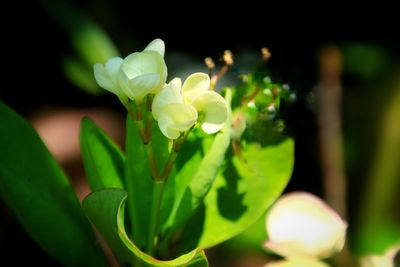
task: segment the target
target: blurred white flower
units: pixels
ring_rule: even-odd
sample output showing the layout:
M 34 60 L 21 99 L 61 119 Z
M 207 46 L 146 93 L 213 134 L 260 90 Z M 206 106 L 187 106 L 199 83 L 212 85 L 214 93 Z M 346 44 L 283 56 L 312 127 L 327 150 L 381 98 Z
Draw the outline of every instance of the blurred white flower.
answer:
M 130 99 L 134 99 L 137 103 L 141 103 L 143 99 L 147 94 L 151 93 L 155 94 L 159 92 L 165 84 L 167 76 L 167 68 L 164 59 L 165 46 L 163 41 L 160 39 L 155 39 L 141 52 L 136 52 L 131 54 L 124 59 L 120 69 L 118 80 L 121 88 Z
M 366 256 L 361 258 L 360 263 L 361 261 L 361 267 L 394 267 L 396 266 L 394 262 L 395 256 L 399 251 L 400 253 L 400 244 L 397 244 L 397 245 L 390 247 L 384 254 L 380 255 L 375 254 Z
M 266 248 L 288 259 L 311 259 L 326 258 L 340 251 L 344 245 L 347 225 L 334 210 L 317 197 L 309 193 L 303 192 L 293 192 L 285 195 L 278 200 L 268 213 L 266 220 L 266 228 L 270 239 L 264 244 Z
M 204 132 L 211 134 L 217 132 L 222 128 L 228 117 L 228 108 L 226 102 L 222 96 L 215 92 L 209 90 L 210 84 L 210 79 L 208 75 L 203 73 L 194 73 L 187 78 L 183 85 L 179 78 L 174 79 L 162 89 L 160 93 L 156 95 L 153 101 L 152 108 L 153 116 L 158 122 L 160 128 L 164 135 L 170 139 L 175 139 L 179 137 L 181 133 L 192 127 L 198 120 Z
M 283 260 L 271 262 L 263 266 L 266 267 L 328 267 L 330 266 L 325 263 L 317 260 L 311 259 L 291 259 L 287 260 Z

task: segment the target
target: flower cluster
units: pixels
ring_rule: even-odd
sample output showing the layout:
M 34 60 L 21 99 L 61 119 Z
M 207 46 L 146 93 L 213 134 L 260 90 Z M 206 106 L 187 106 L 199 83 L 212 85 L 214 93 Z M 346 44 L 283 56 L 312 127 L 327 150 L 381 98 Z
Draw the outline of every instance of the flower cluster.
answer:
M 183 86 L 180 78 L 175 78 L 167 84 L 167 67 L 164 60 L 165 47 L 164 42 L 160 39 L 155 39 L 141 52 L 136 52 L 131 54 L 124 59 L 117 57 L 112 58 L 104 64 L 94 64 L 94 70 L 95 78 L 98 84 L 103 88 L 117 95 L 122 103 L 126 104 L 130 101 L 134 101 L 138 107 L 141 105 L 147 95 L 155 95 L 151 107 L 154 119 L 158 121 L 161 132 L 169 139 L 176 139 L 180 137 L 182 133 L 192 128 L 196 123 L 200 123 L 204 132 L 211 134 L 219 131 L 223 126 L 228 117 L 228 107 L 223 97 L 214 91 L 210 90 L 210 79 L 208 75 L 203 73 L 195 73 L 189 76 L 183 84 Z
M 218 93 L 209 90 L 210 86 L 210 79 L 208 75 L 203 73 L 194 73 L 187 78 L 183 84 L 179 78 L 174 79 L 162 89 L 160 93 L 155 96 L 152 107 L 154 117 L 158 122 L 160 128 L 164 135 L 171 139 L 175 139 L 179 136 L 179 132 L 185 131 L 192 127 L 196 121 L 200 120 L 203 131 L 210 134 L 219 131 L 223 126 L 228 116 L 226 102 Z

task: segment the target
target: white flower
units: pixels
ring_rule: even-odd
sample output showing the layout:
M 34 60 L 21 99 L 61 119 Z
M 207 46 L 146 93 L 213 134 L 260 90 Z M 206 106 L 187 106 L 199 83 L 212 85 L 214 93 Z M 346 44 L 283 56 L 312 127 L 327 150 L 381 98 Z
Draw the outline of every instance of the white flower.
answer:
M 269 263 L 263 266 L 266 267 L 328 267 L 330 266 L 325 263 L 317 260 L 311 259 L 288 259 L 290 260 L 286 260 L 274 261 Z
M 165 84 L 167 76 L 167 68 L 164 59 L 165 46 L 163 41 L 160 39 L 155 39 L 141 52 L 136 52 L 131 54 L 125 58 L 120 68 L 119 83 L 120 87 L 129 98 L 134 100 L 139 104 L 147 94 L 151 93 L 155 94 L 159 92 Z
M 362 257 L 361 260 L 361 266 L 364 267 L 395 267 L 394 259 L 396 254 L 400 251 L 400 244 L 398 244 L 388 249 L 384 254 L 380 255 L 375 254 Z
M 329 257 L 343 248 L 345 240 L 345 236 L 347 225 L 334 210 L 327 205 L 319 198 L 311 194 L 304 192 L 294 192 L 283 196 L 278 200 L 268 213 L 266 220 L 266 225 L 269 238 L 265 245 L 266 248 L 288 259 L 325 258 Z
M 208 75 L 203 73 L 194 73 L 187 78 L 183 85 L 179 78 L 174 79 L 157 94 L 153 101 L 152 108 L 153 116 L 158 122 L 160 128 L 164 135 L 171 139 L 175 139 L 179 137 L 181 133 L 189 129 L 199 120 L 203 131 L 210 134 L 217 132 L 222 128 L 228 117 L 228 110 L 227 105 L 223 97 L 217 93 L 209 90 L 210 84 L 210 79 Z
M 114 57 L 109 60 L 104 64 L 94 64 L 94 73 L 95 79 L 99 86 L 115 94 L 120 97 L 124 96 L 124 92 L 121 89 L 119 85 L 118 78 L 121 65 L 122 65 L 123 59 L 119 57 Z

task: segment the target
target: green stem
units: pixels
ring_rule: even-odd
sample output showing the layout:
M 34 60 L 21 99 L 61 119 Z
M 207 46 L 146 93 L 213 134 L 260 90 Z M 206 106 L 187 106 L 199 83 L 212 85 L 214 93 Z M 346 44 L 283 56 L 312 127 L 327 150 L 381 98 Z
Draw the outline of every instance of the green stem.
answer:
M 151 174 L 154 180 L 159 180 L 159 174 L 154 154 L 151 143 L 150 144 L 151 141 L 147 135 L 146 132 L 146 127 L 144 127 L 142 119 L 141 121 L 137 120 L 135 122 L 139 131 L 139 134 L 141 138 L 144 145 L 145 150 L 150 167 L 151 170 Z
M 152 177 L 156 181 L 160 179 L 158 170 L 154 154 L 151 143 L 151 137 L 152 119 L 150 111 L 151 111 L 151 104 L 152 98 L 150 97 L 147 101 L 146 105 L 144 109 L 144 113 L 142 113 L 143 103 L 139 104 L 140 105 L 135 105 L 137 113 L 135 124 L 136 123 L 141 138 L 145 148 L 148 161 L 150 165 Z
M 153 178 L 155 181 L 159 181 L 160 179 L 160 178 L 156 162 L 153 150 L 151 144 L 144 144 L 148 161 L 150 165 L 151 174 Z
M 148 142 L 150 142 L 150 141 L 152 137 L 152 122 L 153 120 L 151 110 L 152 107 L 153 95 L 148 94 L 146 98 L 146 101 L 143 112 L 143 113 L 144 133 Z
M 185 143 L 190 132 L 194 126 L 193 127 L 185 132 L 179 139 L 175 140 L 174 141 L 173 146 L 169 155 L 169 157 L 167 163 L 166 163 L 162 173 L 161 172 L 160 180 L 165 181 L 167 180 L 170 173 L 174 165 L 179 152 L 183 144 Z
M 151 117 L 147 117 L 146 119 L 145 130 L 145 135 L 146 133 L 147 140 L 151 140 L 152 138 L 152 123 L 153 119 Z
M 164 189 L 165 183 L 164 181 L 155 181 L 153 189 L 153 196 L 151 210 L 150 225 L 149 236 L 148 236 L 146 252 L 150 255 L 153 255 L 155 247 L 157 246 L 157 241 L 156 239 L 158 228 L 160 213 L 161 203 Z
M 178 151 L 176 151 L 173 149 L 172 149 L 169 156 L 168 160 L 161 175 L 160 180 L 165 181 L 167 180 L 169 175 L 171 171 L 173 166 L 174 166 L 178 153 Z
M 135 112 L 132 110 L 131 105 L 127 97 L 119 96 L 118 97 L 120 101 L 123 105 L 127 111 L 133 121 L 137 120 L 136 119 Z
M 147 137 L 143 123 L 143 121 L 141 120 L 136 120 L 135 122 L 139 131 L 139 134 L 141 138 L 143 143 L 146 144 L 150 143 L 149 142 L 149 139 L 148 141 Z

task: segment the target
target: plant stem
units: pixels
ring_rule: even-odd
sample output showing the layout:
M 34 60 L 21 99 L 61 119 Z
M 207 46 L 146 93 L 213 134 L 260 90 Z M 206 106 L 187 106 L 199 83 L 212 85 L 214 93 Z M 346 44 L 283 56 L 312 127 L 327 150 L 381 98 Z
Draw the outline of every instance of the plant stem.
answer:
M 161 172 L 160 180 L 165 181 L 167 180 L 170 173 L 174 165 L 179 152 L 183 144 L 185 143 L 190 132 L 194 126 L 193 127 L 185 132 L 179 139 L 175 140 L 174 141 L 167 163 L 166 163 L 162 173 Z
M 320 56 L 320 80 L 319 85 L 315 88 L 319 108 L 318 112 L 319 134 L 321 153 L 321 165 L 323 169 L 324 187 L 326 201 L 336 210 L 343 219 L 346 219 L 346 207 L 347 183 L 344 169 L 343 150 L 343 141 L 341 125 L 341 104 L 342 86 L 341 82 L 342 64 L 342 56 L 340 50 L 336 47 L 330 46 L 323 49 Z
M 229 68 L 229 66 L 225 64 L 226 65 L 222 66 L 220 70 L 216 74 L 211 77 L 210 89 L 213 90 L 215 90 L 217 84 L 220 79 L 228 72 Z
M 153 149 L 151 144 L 144 144 L 144 145 L 146 152 L 146 153 L 150 167 L 151 173 L 153 180 L 158 181 L 160 180 L 159 174 L 156 162 L 154 155 Z
M 156 181 L 154 182 L 153 193 L 152 204 L 151 208 L 150 227 L 146 251 L 149 255 L 153 255 L 155 247 L 156 247 L 156 239 L 159 221 L 160 212 L 161 204 L 164 188 L 165 182 L 163 181 Z
M 176 160 L 178 153 L 178 151 L 176 151 L 173 149 L 172 149 L 169 156 L 168 160 L 161 175 L 160 180 L 165 181 L 167 180 L 169 175 Z
M 139 134 L 143 143 L 146 144 L 150 143 L 149 142 L 149 139 L 148 141 L 147 137 L 143 123 L 143 121 L 141 120 L 136 120 L 135 122 L 139 131 Z
M 143 120 L 137 120 L 135 122 L 139 131 L 139 133 L 145 148 L 145 150 L 150 167 L 152 176 L 154 180 L 159 180 L 159 174 L 157 166 L 152 147 L 150 138 L 146 133 L 146 128 L 143 124 Z
M 150 141 L 152 137 L 152 122 L 153 120 L 151 112 L 152 107 L 153 95 L 147 95 L 146 100 L 146 101 L 143 112 L 143 120 L 144 134 L 146 138 L 147 142 L 151 142 Z
M 119 99 L 123 105 L 133 121 L 137 120 L 136 119 L 136 116 L 134 111 L 132 110 L 131 105 L 129 101 L 126 97 L 120 97 L 119 95 Z

